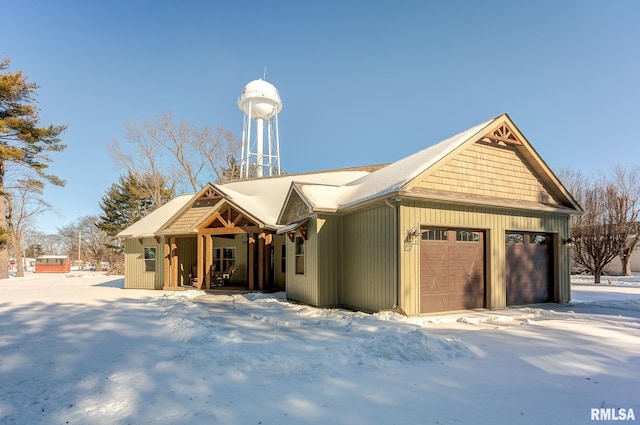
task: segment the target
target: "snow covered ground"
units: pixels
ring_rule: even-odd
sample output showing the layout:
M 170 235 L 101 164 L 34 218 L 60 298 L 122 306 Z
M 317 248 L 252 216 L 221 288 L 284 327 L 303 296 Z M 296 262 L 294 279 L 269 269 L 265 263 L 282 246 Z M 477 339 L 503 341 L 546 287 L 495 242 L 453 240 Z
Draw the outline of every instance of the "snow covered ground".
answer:
M 607 278 L 597 287 L 588 278 L 574 277 L 572 305 L 553 305 L 409 318 L 390 313 L 372 315 L 335 309 L 319 309 L 285 302 L 282 295 L 204 295 L 194 291 L 169 293 L 160 291 L 124 290 L 122 278 L 95 273 L 73 272 L 66 275 L 40 274 L 0 281 L 0 424 L 81 424 L 85 425 L 190 424 L 578 424 L 591 423 L 591 409 L 622 408 L 640 418 L 640 278 Z

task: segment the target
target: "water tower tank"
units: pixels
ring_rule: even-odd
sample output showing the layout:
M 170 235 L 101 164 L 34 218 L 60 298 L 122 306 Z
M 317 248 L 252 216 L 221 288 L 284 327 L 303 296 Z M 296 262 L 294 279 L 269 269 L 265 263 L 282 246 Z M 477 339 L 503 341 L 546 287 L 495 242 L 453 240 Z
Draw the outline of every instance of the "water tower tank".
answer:
M 261 79 L 250 81 L 246 86 L 245 86 L 238 100 L 238 106 L 246 115 L 250 114 L 252 119 L 257 119 L 268 120 L 275 114 L 281 112 L 282 106 L 279 93 L 276 88 L 270 83 Z
M 278 131 L 278 115 L 282 109 L 282 103 L 277 89 L 270 83 L 261 79 L 250 81 L 245 87 L 237 102 L 238 107 L 243 113 L 242 152 L 241 156 L 240 171 L 241 178 L 272 176 L 280 174 L 279 138 Z

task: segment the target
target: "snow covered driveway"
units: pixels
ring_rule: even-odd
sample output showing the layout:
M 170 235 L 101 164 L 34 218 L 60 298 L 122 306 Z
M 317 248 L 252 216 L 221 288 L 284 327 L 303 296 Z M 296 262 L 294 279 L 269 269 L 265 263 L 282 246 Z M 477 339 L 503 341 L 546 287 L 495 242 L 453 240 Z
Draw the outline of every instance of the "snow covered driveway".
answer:
M 629 279 L 598 287 L 585 283 L 575 285 L 574 304 L 409 318 L 387 313 L 372 315 L 341 310 L 319 309 L 285 302 L 282 295 L 215 296 L 192 292 L 122 290 L 122 279 L 96 274 L 71 274 L 67 275 L 36 275 L 0 281 L 0 423 L 5 424 L 392 424 L 496 424 L 591 423 L 591 409 L 622 408 L 640 413 L 640 279 Z

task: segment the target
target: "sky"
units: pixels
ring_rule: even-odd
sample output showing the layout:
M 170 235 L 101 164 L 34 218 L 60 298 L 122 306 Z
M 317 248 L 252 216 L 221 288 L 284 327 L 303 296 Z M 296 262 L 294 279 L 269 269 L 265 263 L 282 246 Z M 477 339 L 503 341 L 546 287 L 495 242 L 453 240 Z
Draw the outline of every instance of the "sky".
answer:
M 65 188 L 46 187 L 44 197 L 54 210 L 39 216 L 35 227 L 48 234 L 87 215 L 100 214 L 99 200 L 122 173 L 109 155 L 107 146 L 117 140 L 123 143 L 127 124 L 149 121 L 166 112 L 198 126 L 223 126 L 239 136 L 242 131 L 242 114 L 236 102 L 246 83 L 264 77 L 278 88 L 283 104 L 279 125 L 282 169 L 290 173 L 392 162 L 482 122 L 506 112 L 554 172 L 567 168 L 589 172 L 605 172 L 615 165 L 640 166 L 640 144 L 634 137 L 640 103 L 640 3 L 634 0 L 604 1 L 385 1 L 365 2 L 328 0 L 320 2 L 274 1 L 114 1 L 104 2 L 20 0 L 0 5 L 0 57 L 11 58 L 11 71 L 20 70 L 40 87 L 37 93 L 41 124 L 68 125 L 62 138 L 68 149 L 53 155 L 49 171 L 67 181 Z

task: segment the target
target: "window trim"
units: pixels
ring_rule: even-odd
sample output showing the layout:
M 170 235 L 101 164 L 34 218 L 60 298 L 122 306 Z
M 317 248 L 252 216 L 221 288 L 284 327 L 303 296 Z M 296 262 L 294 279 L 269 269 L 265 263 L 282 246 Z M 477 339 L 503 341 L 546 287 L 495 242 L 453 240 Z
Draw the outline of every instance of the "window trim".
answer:
M 295 264 L 295 271 L 294 269 L 296 275 L 305 275 L 305 239 L 301 236 L 296 236 L 294 240 Z
M 237 250 L 235 246 L 222 246 L 218 247 L 214 247 L 213 252 L 213 256 L 212 260 L 213 264 L 213 270 L 218 273 L 227 273 L 231 267 L 236 267 L 237 257 Z M 233 255 L 230 257 L 226 257 L 225 254 L 227 250 L 233 252 Z M 217 258 L 215 257 L 218 252 L 219 257 Z M 220 266 L 220 269 L 217 267 Z
M 143 250 L 144 272 L 155 273 L 157 269 L 156 265 L 157 265 L 157 246 L 143 246 Z M 147 252 L 153 252 L 153 258 L 148 258 Z

